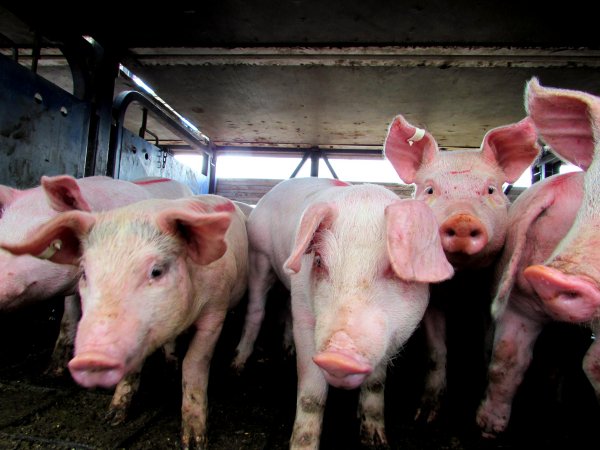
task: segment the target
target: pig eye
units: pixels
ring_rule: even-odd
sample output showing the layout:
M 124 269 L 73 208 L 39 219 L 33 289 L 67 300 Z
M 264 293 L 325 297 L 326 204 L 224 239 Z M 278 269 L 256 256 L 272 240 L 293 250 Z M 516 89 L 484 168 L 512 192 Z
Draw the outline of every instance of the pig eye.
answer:
M 316 254 L 313 261 L 313 266 L 316 268 L 321 268 L 322 266 L 322 262 L 321 255 L 317 254 Z
M 496 188 L 497 187 L 489 185 L 491 186 L 488 187 L 488 194 L 491 195 L 495 193 L 496 192 Z
M 426 194 L 431 195 L 434 193 L 434 190 L 432 186 L 427 186 L 424 191 Z
M 163 265 L 157 265 L 153 266 L 150 272 L 150 278 L 153 279 L 157 279 L 161 277 L 166 271 L 167 267 Z

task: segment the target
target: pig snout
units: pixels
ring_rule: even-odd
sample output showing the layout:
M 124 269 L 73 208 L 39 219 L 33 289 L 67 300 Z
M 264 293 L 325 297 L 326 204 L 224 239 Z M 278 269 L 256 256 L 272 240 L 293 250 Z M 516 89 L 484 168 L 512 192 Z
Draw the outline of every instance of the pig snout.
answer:
M 447 219 L 440 227 L 440 235 L 444 251 L 448 253 L 463 253 L 468 255 L 472 255 L 476 254 L 482 250 L 488 242 L 488 234 L 485 227 L 481 221 L 475 217 L 469 214 L 457 214 Z
M 600 288 L 591 280 L 579 275 L 566 274 L 552 267 L 540 265 L 526 267 L 523 273 L 525 277 L 535 290 L 538 295 L 543 301 L 549 313 L 556 319 L 569 322 L 585 322 L 593 319 L 600 314 Z
M 68 366 L 72 376 L 77 383 L 85 387 L 93 387 L 98 386 L 108 388 L 116 385 L 125 375 L 125 367 L 121 362 L 105 354 L 97 352 L 88 352 L 77 355 L 69 362 Z
M 347 389 L 354 389 L 361 385 L 364 381 L 372 372 L 373 368 L 368 360 L 357 352 L 350 337 L 345 332 L 338 332 L 332 338 L 324 350 L 314 355 L 313 360 L 317 366 L 321 368 L 328 383 L 335 387 Z

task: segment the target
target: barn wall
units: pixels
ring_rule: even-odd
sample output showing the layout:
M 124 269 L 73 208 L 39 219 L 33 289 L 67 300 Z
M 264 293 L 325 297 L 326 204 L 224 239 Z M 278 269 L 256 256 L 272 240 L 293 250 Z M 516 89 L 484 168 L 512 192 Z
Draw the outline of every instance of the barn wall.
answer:
M 27 188 L 37 185 L 42 175 L 68 174 L 77 177 L 82 177 L 84 173 L 90 114 L 90 105 L 86 102 L 82 101 L 24 67 L 4 56 L 0 55 L 0 71 L 2 82 L 0 86 L 0 172 L 0 184 L 21 188 Z

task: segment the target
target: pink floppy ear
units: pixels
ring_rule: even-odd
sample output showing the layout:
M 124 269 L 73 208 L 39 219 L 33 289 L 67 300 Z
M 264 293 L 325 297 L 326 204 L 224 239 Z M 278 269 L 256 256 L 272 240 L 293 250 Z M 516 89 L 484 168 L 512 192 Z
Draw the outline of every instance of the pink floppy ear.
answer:
M 384 146 L 384 154 L 390 161 L 404 183 L 414 183 L 416 173 L 422 165 L 431 162 L 435 157 L 438 151 L 438 147 L 436 142 L 432 135 L 428 132 L 412 125 L 402 116 L 398 115 L 390 124 Z
M 227 244 L 224 239 L 231 222 L 235 207 L 230 201 L 216 206 L 204 203 L 201 198 L 195 197 L 173 202 L 173 206 L 157 213 L 156 222 L 159 228 L 165 233 L 180 235 L 186 242 L 188 254 L 193 261 L 201 265 L 207 265 L 221 258 L 227 250 Z
M 579 91 L 541 87 L 536 77 L 528 82 L 526 89 L 526 109 L 542 139 L 549 145 L 552 151 L 564 159 L 585 170 L 589 167 L 593 159 L 595 146 L 600 139 L 598 127 L 600 126 L 600 99 L 591 95 Z
M 386 207 L 385 213 L 387 224 L 387 245 L 392 267 L 397 276 L 404 281 L 411 281 L 427 283 L 432 282 L 439 282 L 451 278 L 454 273 L 453 268 L 446 258 L 442 246 L 437 223 L 433 211 L 422 201 L 410 199 L 396 201 Z
M 336 209 L 332 204 L 326 203 L 315 203 L 307 208 L 303 214 L 296 235 L 294 247 L 291 254 L 284 264 L 284 269 L 291 274 L 300 272 L 301 266 L 301 261 L 302 257 L 309 249 L 311 244 L 314 240 L 317 233 L 322 230 L 330 228 L 337 214 Z
M 67 175 L 60 175 L 51 177 L 46 176 L 42 176 L 41 181 L 41 185 L 46 195 L 48 203 L 51 208 L 59 212 L 74 210 L 78 210 L 91 212 L 91 207 L 82 195 L 81 191 L 76 179 Z
M 538 156 L 541 150 L 537 142 L 537 135 L 533 124 L 529 118 L 526 118 L 517 123 L 492 129 L 485 135 L 482 144 L 482 155 L 488 160 L 497 162 L 504 173 L 506 182 L 512 183 L 518 179 L 522 174 L 534 161 Z
M 59 215 L 32 231 L 28 237 L 22 243 L 14 244 L 0 244 L 2 248 L 16 255 L 28 254 L 57 263 L 76 265 L 81 256 L 80 239 L 89 232 L 96 220 L 92 213 L 80 211 L 70 211 Z

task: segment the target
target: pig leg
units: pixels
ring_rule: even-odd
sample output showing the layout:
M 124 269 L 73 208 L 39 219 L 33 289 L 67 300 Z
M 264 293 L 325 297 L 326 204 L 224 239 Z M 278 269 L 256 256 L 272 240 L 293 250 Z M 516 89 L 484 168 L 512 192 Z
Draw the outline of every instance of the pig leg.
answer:
M 106 418 L 112 425 L 119 425 L 125 422 L 130 405 L 133 397 L 139 388 L 141 368 L 139 370 L 129 373 L 117 384 L 107 413 Z
M 427 423 L 431 423 L 437 418 L 441 405 L 441 399 L 446 389 L 446 376 L 447 358 L 446 335 L 446 322 L 444 313 L 430 304 L 426 311 L 423 319 L 423 323 L 429 354 L 429 364 L 425 384 L 425 389 L 421 399 L 421 404 L 415 416 L 415 420 L 426 420 Z
M 386 374 L 386 365 L 380 365 L 370 376 L 366 383 L 361 387 L 359 399 L 359 418 L 361 423 L 360 428 L 361 443 L 365 446 L 370 448 L 374 447 L 378 448 L 387 446 L 387 440 L 385 432 L 384 409 L 384 393 Z
M 249 272 L 248 303 L 244 326 L 240 340 L 235 352 L 235 356 L 232 366 L 237 372 L 241 372 L 253 351 L 254 345 L 260 329 L 265 313 L 265 306 L 268 292 L 275 281 L 275 276 L 268 258 L 265 254 L 253 251 L 249 256 Z
M 488 371 L 488 385 L 485 396 L 478 410 L 476 420 L 484 437 L 491 438 L 505 430 L 510 418 L 512 404 L 515 394 L 523 379 L 525 373 L 530 364 L 536 339 L 542 329 L 542 324 L 518 313 L 509 307 L 497 322 L 492 353 L 492 359 Z
M 200 449 L 206 448 L 207 442 L 206 428 L 207 410 L 207 390 L 211 359 L 227 313 L 226 309 L 210 309 L 210 305 L 206 305 L 207 311 L 203 312 L 195 324 L 196 330 L 183 361 L 182 380 L 183 397 L 182 402 L 182 448 L 187 449 L 195 448 Z
M 292 292 L 292 303 L 293 331 L 296 350 L 297 371 L 298 379 L 296 414 L 290 444 L 290 449 L 311 449 L 318 450 L 328 386 L 321 369 L 311 359 L 316 352 L 314 338 L 315 319 L 305 301 L 299 306 L 296 301 L 298 296 L 304 297 L 303 293 L 296 294 Z
M 67 369 L 67 365 L 73 355 L 74 343 L 77 327 L 81 314 L 79 294 L 74 294 L 65 297 L 64 304 L 64 310 L 60 325 L 60 329 L 51 358 L 51 362 L 46 370 L 47 375 L 55 377 L 59 377 L 63 375 Z
M 587 377 L 595 391 L 597 400 L 600 402 L 600 345 L 598 338 L 600 330 L 600 326 L 596 326 L 594 331 L 596 338 L 586 353 L 583 362 L 583 369 Z

